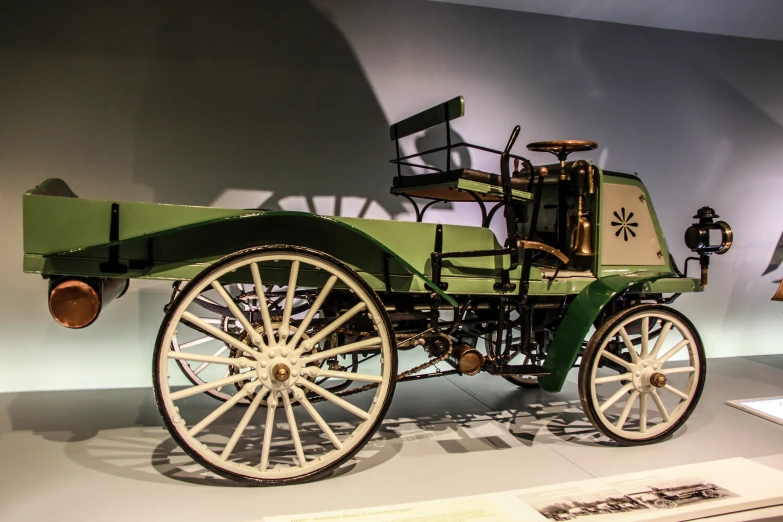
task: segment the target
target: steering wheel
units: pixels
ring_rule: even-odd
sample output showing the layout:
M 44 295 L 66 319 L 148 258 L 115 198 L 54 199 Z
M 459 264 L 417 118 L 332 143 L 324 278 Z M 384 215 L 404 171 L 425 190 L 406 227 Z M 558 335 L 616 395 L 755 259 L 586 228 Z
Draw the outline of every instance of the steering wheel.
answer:
M 551 141 L 534 142 L 527 145 L 528 150 L 539 152 L 547 152 L 556 155 L 560 161 L 565 161 L 568 155 L 573 152 L 593 150 L 598 147 L 597 143 L 591 141 L 577 140 L 555 140 Z

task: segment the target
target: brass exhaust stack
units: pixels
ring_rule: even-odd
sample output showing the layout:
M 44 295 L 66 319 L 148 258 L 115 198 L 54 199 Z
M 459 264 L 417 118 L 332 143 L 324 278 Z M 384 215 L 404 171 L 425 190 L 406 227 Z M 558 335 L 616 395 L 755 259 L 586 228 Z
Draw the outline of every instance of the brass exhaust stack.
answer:
M 465 375 L 475 375 L 480 372 L 484 362 L 484 357 L 478 350 L 466 344 L 456 344 L 453 348 L 447 360 L 455 368 Z
M 102 308 L 113 300 L 122 296 L 127 288 L 129 281 L 125 279 L 107 279 L 103 280 L 92 278 L 66 278 L 51 280 L 48 300 L 50 313 L 57 323 L 65 327 L 73 329 L 80 329 L 88 326 L 96 320 Z

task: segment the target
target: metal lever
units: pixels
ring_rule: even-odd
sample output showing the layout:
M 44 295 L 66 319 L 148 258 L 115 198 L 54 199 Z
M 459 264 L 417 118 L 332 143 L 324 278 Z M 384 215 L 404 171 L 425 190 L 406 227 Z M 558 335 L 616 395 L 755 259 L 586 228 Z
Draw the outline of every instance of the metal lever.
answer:
M 519 254 L 516 246 L 518 238 L 516 218 L 513 203 L 511 183 L 509 168 L 509 154 L 517 138 L 520 131 L 520 126 L 516 125 L 511 134 L 508 142 L 501 156 L 501 180 L 503 188 L 504 214 L 506 220 L 508 237 L 507 246 L 510 250 L 510 262 L 509 271 L 515 269 L 519 264 Z

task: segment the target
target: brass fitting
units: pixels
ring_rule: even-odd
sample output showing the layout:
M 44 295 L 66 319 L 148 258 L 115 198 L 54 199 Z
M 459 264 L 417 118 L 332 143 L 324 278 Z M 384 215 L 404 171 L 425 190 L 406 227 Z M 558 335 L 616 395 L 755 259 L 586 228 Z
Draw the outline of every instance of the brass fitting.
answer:
M 275 380 L 279 382 L 284 382 L 288 380 L 290 376 L 290 370 L 284 363 L 279 363 L 273 367 L 272 371 L 272 375 Z
M 650 384 L 656 388 L 660 388 L 664 387 L 667 383 L 667 379 L 665 375 L 658 372 L 654 372 L 650 377 Z

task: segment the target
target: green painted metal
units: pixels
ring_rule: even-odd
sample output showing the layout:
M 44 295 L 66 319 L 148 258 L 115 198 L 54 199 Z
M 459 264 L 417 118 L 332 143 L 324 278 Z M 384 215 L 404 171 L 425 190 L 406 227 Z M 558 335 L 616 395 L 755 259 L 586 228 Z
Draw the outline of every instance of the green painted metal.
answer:
M 627 290 L 641 289 L 643 285 L 653 283 L 657 280 L 669 277 L 677 277 L 674 273 L 648 272 L 633 272 L 609 276 L 592 282 L 577 295 L 556 331 L 553 341 L 548 350 L 544 368 L 552 373 L 539 377 L 538 381 L 544 390 L 552 392 L 560 391 L 565 382 L 568 373 L 574 364 L 586 335 L 604 307 L 618 294 Z
M 396 195 L 408 194 L 421 191 L 425 189 L 430 189 L 447 188 L 455 190 L 469 191 L 477 194 L 492 195 L 502 199 L 503 191 L 502 187 L 476 181 L 463 179 L 457 179 L 457 180 L 440 183 L 436 183 L 412 187 L 393 187 L 389 192 Z M 529 192 L 516 189 L 512 189 L 512 198 L 516 200 L 525 201 L 532 201 L 533 195 Z M 414 196 L 425 199 L 436 199 L 421 195 Z
M 119 241 L 109 242 L 109 225 L 112 202 L 72 197 L 70 190 L 61 180 L 48 180 L 24 195 L 24 271 L 49 275 L 75 275 L 108 276 L 98 266 L 107 259 L 109 246 L 118 245 L 121 263 L 150 259 L 152 264 L 143 268 L 131 268 L 125 277 L 156 279 L 189 279 L 222 256 L 247 247 L 269 244 L 297 244 L 332 254 L 356 270 L 377 291 L 387 290 L 383 256 L 389 257 L 389 288 L 395 292 L 438 292 L 451 306 L 456 304 L 455 296 L 464 294 L 499 295 L 494 285 L 499 282 L 501 271 L 509 265 L 509 256 L 444 259 L 442 275 L 448 291 L 435 287 L 429 276 L 432 270 L 430 258 L 435 239 L 436 224 L 321 216 L 296 212 L 226 209 L 134 202 L 120 202 Z M 486 228 L 443 224 L 443 248 L 444 252 L 499 249 L 500 245 L 492 232 Z M 591 277 L 560 277 L 554 281 L 543 278 L 539 269 L 532 267 L 529 295 L 558 296 L 579 294 L 596 280 Z M 689 292 L 702 290 L 697 280 L 669 277 L 651 283 L 646 292 Z M 602 276 L 644 271 L 665 273 L 658 267 L 613 267 L 598 267 Z M 634 183 L 644 188 L 640 181 L 607 176 L 613 182 Z M 512 281 L 519 280 L 522 268 L 518 267 L 509 275 Z M 652 213 L 657 232 L 661 229 Z
M 503 195 L 503 189 L 501 186 L 478 182 L 473 180 L 459 179 L 456 186 L 457 189 L 496 196 L 501 199 Z M 512 198 L 524 201 L 532 201 L 533 196 L 530 192 L 514 189 L 512 189 Z
M 111 202 L 37 195 L 27 192 L 24 202 L 24 253 L 46 256 L 43 266 L 31 259 L 26 267 L 43 269 L 42 274 L 91 275 L 95 270 L 95 261 L 107 258 L 109 246 L 120 245 L 121 261 L 146 259 L 152 251 L 153 265 L 140 273 L 128 273 L 133 276 L 192 273 L 192 270 L 176 271 L 184 265 L 202 265 L 234 251 L 262 244 L 284 244 L 293 242 L 334 254 L 361 271 L 382 274 L 383 256 L 370 257 L 379 250 L 387 254 L 397 262 L 396 267 L 421 278 L 425 284 L 454 306 L 458 303 L 424 275 L 434 243 L 435 225 L 346 218 L 330 218 L 306 213 L 249 211 L 126 202 L 120 203 L 120 240 L 113 242 L 108 241 Z M 479 248 L 495 248 L 497 243 L 491 231 L 451 225 L 444 234 L 444 247 L 456 247 L 462 240 Z M 464 259 L 449 266 L 450 275 L 467 270 L 495 271 L 504 261 L 499 257 L 481 259 L 478 263 L 466 264 Z M 75 259 L 82 259 L 84 267 L 79 267 Z M 348 235 L 340 234 L 339 229 L 350 231 Z M 364 244 L 375 247 L 368 252 Z

